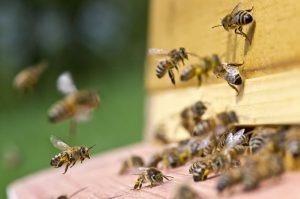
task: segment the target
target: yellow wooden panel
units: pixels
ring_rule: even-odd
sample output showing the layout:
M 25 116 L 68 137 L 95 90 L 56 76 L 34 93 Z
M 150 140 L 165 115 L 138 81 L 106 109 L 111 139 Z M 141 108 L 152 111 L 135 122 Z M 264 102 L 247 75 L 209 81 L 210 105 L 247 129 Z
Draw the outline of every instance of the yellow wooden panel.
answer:
M 213 53 L 217 53 L 222 56 L 224 61 L 244 62 L 243 72 L 247 78 L 255 77 L 275 72 L 288 70 L 297 63 L 300 63 L 300 1 L 294 0 L 225 0 L 211 0 L 207 1 L 201 0 L 151 0 L 149 38 L 148 47 L 155 47 L 167 49 L 171 49 L 182 46 L 202 56 L 210 55 Z M 227 32 L 222 28 L 211 29 L 211 27 L 220 23 L 220 19 L 230 12 L 238 2 L 241 2 L 241 9 L 248 9 L 254 6 L 253 15 L 256 22 L 251 25 L 243 29 L 254 33 L 251 47 L 241 36 L 237 36 L 232 32 Z M 159 80 L 155 77 L 156 60 L 148 57 L 146 73 L 147 73 L 146 81 L 148 89 L 155 89 L 172 88 L 170 81 L 167 77 Z M 195 81 L 191 83 L 180 83 L 178 86 L 196 84 Z M 177 73 L 177 82 L 179 82 Z
M 190 105 L 198 100 L 208 103 L 208 110 L 204 117 L 208 117 L 216 113 L 227 110 L 235 110 L 239 117 L 241 125 L 279 124 L 300 124 L 300 68 L 295 66 L 296 69 L 286 72 L 263 76 L 246 80 L 245 85 L 245 89 L 241 96 L 237 97 L 235 91 L 229 87 L 226 83 L 220 84 L 209 85 L 202 88 L 191 88 L 179 89 L 153 93 L 148 96 L 148 114 L 146 132 L 146 140 L 152 137 L 156 125 L 163 121 L 166 124 L 167 136 L 170 140 L 179 140 L 188 137 L 188 134 L 181 128 L 178 129 L 180 122 L 179 114 L 183 108 Z

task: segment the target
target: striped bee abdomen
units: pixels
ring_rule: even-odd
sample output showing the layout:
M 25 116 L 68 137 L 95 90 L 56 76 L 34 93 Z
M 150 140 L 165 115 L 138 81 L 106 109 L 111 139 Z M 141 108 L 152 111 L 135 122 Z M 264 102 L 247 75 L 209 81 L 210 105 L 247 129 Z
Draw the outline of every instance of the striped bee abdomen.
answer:
M 258 150 L 262 148 L 265 143 L 265 139 L 260 135 L 256 135 L 252 137 L 251 138 L 249 142 L 249 146 L 250 146 L 251 153 L 256 153 Z
M 237 12 L 236 12 L 234 16 L 234 17 L 236 20 L 236 24 L 239 25 L 246 25 L 252 22 L 253 20 L 253 18 L 251 14 L 246 11 L 241 10 Z
M 166 74 L 167 70 L 165 67 L 164 63 L 162 62 L 160 62 L 157 67 L 156 70 L 156 76 L 159 78 L 161 78 Z
M 69 118 L 73 116 L 74 113 L 73 112 L 70 107 L 71 106 L 66 105 L 65 101 L 61 101 L 53 105 L 50 109 L 48 113 L 48 118 L 50 122 L 54 123 L 62 121 Z

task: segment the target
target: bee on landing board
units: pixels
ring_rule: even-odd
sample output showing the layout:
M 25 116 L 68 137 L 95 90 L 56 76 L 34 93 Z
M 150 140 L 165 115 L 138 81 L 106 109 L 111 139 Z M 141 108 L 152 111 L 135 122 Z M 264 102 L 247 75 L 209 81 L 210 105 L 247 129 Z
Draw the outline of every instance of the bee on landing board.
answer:
M 47 64 L 46 62 L 42 62 L 42 63 L 26 68 L 21 71 L 15 76 L 14 83 L 13 83 L 15 88 L 20 91 L 24 91 L 25 92 L 33 89 L 34 87 L 38 82 L 40 78 L 46 69 L 47 68 Z
M 151 167 L 149 168 L 140 168 L 138 169 L 136 174 L 139 175 L 139 176 L 135 184 L 133 189 L 135 190 L 139 190 L 141 189 L 143 184 L 148 182 L 150 183 L 150 187 L 152 187 L 163 183 L 163 179 L 169 180 L 171 179 L 168 179 L 173 177 L 162 174 L 162 172 L 155 168 Z
M 242 85 L 243 83 L 243 81 L 238 67 L 244 64 L 229 63 L 231 64 L 223 63 L 222 64 L 216 67 L 213 72 L 216 76 L 217 78 L 221 78 L 225 80 L 231 88 L 233 88 L 237 93 L 237 95 L 239 95 L 239 91 L 238 86 Z
M 65 95 L 65 98 L 61 100 L 56 103 L 49 109 L 48 114 L 48 118 L 51 123 L 55 123 L 64 121 L 70 118 L 70 135 L 75 134 L 75 124 L 81 121 L 85 121 L 89 119 L 91 115 L 91 112 L 97 108 L 100 102 L 100 98 L 98 94 L 94 91 L 86 90 L 77 90 L 72 78 L 71 74 L 69 72 L 65 72 L 58 77 L 57 83 L 57 87 L 59 91 Z
M 63 174 L 65 174 L 70 166 L 71 169 L 76 163 L 76 162 L 80 160 L 82 164 L 85 159 L 86 158 L 90 159 L 89 152 L 95 145 L 91 146 L 92 147 L 79 146 L 71 147 L 61 140 L 52 135 L 51 137 L 50 135 L 50 141 L 53 145 L 53 146 L 58 149 L 62 152 L 58 154 L 53 157 L 50 162 L 50 165 L 54 167 L 54 168 L 58 168 L 64 165 L 65 163 L 65 169 Z
M 156 75 L 159 79 L 165 76 L 166 73 L 168 73 L 169 77 L 170 78 L 173 85 L 175 85 L 175 76 L 173 71 L 174 67 L 178 72 L 178 67 L 180 63 L 181 62 L 184 66 L 184 60 L 188 60 L 188 55 L 198 56 L 193 53 L 187 52 L 185 48 L 181 47 L 178 49 L 174 49 L 170 51 L 165 50 L 163 49 L 153 48 L 149 49 L 148 53 L 151 55 L 155 55 L 164 56 L 164 58 L 159 60 L 159 63 L 156 68 Z
M 62 195 L 55 198 L 57 199 L 71 199 L 72 197 L 85 190 L 87 187 L 83 188 L 73 193 L 69 196 L 67 195 Z
M 243 35 L 241 36 L 245 37 L 250 44 L 251 46 L 251 42 L 247 35 L 243 31 L 243 26 L 250 24 L 253 20 L 253 18 L 251 14 L 252 9 L 253 11 L 253 7 L 250 9 L 244 10 L 240 10 L 240 4 L 241 3 L 237 4 L 230 14 L 226 15 L 221 21 L 222 25 L 218 25 L 213 27 L 213 28 L 223 26 L 223 28 L 227 31 L 235 29 L 235 34 Z

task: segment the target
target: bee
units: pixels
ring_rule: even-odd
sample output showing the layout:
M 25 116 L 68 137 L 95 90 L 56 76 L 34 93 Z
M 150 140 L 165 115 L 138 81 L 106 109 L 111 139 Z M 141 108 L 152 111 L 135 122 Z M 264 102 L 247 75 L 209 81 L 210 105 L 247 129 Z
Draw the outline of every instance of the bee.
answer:
M 137 167 L 142 167 L 144 166 L 144 162 L 142 158 L 138 156 L 134 155 L 131 156 L 125 160 L 124 161 L 119 172 L 120 176 L 121 175 L 125 174 L 132 169 L 139 168 Z
M 83 188 L 71 194 L 70 196 L 66 195 L 62 195 L 57 197 L 56 199 L 71 199 L 72 197 L 85 190 L 87 187 Z
M 232 169 L 227 172 L 219 178 L 217 184 L 216 188 L 219 193 L 223 192 L 224 190 L 229 188 L 235 185 L 236 184 L 241 182 L 243 178 L 243 173 L 241 168 L 236 168 Z
M 221 65 L 221 62 L 219 56 L 215 54 L 214 54 L 210 57 L 208 56 L 203 58 L 199 58 L 199 62 L 194 64 L 189 65 L 184 68 L 180 77 L 181 81 L 187 81 L 195 77 L 197 77 L 199 87 L 202 83 L 202 78 L 204 77 L 208 77 L 210 71 L 211 71 L 216 67 L 219 65 Z
M 197 194 L 197 192 L 190 187 L 186 185 L 180 185 L 182 186 L 178 187 L 175 193 L 174 199 L 198 199 L 202 198 Z
M 174 67 L 178 72 L 178 66 L 180 62 L 184 65 L 184 60 L 188 60 L 188 55 L 194 55 L 193 53 L 187 52 L 185 48 L 181 47 L 178 49 L 174 49 L 170 51 L 165 50 L 163 49 L 153 48 L 149 49 L 149 52 L 147 52 L 151 55 L 156 55 L 165 56 L 165 58 L 160 60 L 159 63 L 156 68 L 156 75 L 159 79 L 163 77 L 168 71 L 169 78 L 170 78 L 173 85 L 175 85 L 175 76 L 173 71 Z
M 257 188 L 261 181 L 262 181 L 269 178 L 281 175 L 284 171 L 283 159 L 280 155 L 269 153 L 265 153 L 258 156 L 257 156 L 253 159 L 247 160 L 243 169 L 243 179 L 242 183 L 244 187 L 244 191 L 249 191 L 254 189 Z
M 170 180 L 169 178 L 173 178 L 171 176 L 167 176 L 163 174 L 162 173 L 162 172 L 157 169 L 153 167 L 149 167 L 151 168 L 140 168 L 137 173 L 139 176 L 135 184 L 133 189 L 136 190 L 140 190 L 142 187 L 143 183 L 144 183 L 150 182 L 150 186 L 152 189 L 152 187 L 160 184 L 163 183 L 163 179 Z
M 201 101 L 198 101 L 196 102 L 190 106 L 185 108 L 181 113 L 180 115 L 181 119 L 181 124 L 188 132 L 192 132 L 195 125 L 202 120 L 202 116 L 203 116 L 207 109 L 206 105 Z
M 71 147 L 61 140 L 52 135 L 51 137 L 50 135 L 50 141 L 53 145 L 53 146 L 58 149 L 62 152 L 58 154 L 53 157 L 50 162 L 50 165 L 54 167 L 54 168 L 58 168 L 66 164 L 65 169 L 63 174 L 65 174 L 70 166 L 71 169 L 76 163 L 76 162 L 80 160 L 82 164 L 85 159 L 86 158 L 90 159 L 89 152 L 95 145 L 91 146 L 92 147 L 79 146 Z
M 226 63 L 222 63 L 222 64 L 216 67 L 213 72 L 216 76 L 217 78 L 221 78 L 225 80 L 231 88 L 233 88 L 237 93 L 237 95 L 239 95 L 239 91 L 238 86 L 242 85 L 243 84 L 243 80 L 240 73 L 238 67 L 244 64 L 232 63 L 228 64 Z
M 229 29 L 233 29 L 235 30 L 235 34 L 237 34 L 241 35 L 247 39 L 251 46 L 251 42 L 247 35 L 243 31 L 243 26 L 250 24 L 253 20 L 253 18 L 251 14 L 252 9 L 253 11 L 253 7 L 250 9 L 245 10 L 241 10 L 239 9 L 240 5 L 240 3 L 236 5 L 230 14 L 226 15 L 221 21 L 222 25 L 218 25 L 213 27 L 213 28 L 221 26 L 227 31 L 231 30 Z
M 42 62 L 42 63 L 32 66 L 29 67 L 24 69 L 17 74 L 14 80 L 14 86 L 17 90 L 24 91 L 28 91 L 33 89 L 34 87 L 38 82 L 40 78 L 46 69 L 47 68 L 47 64 L 46 62 Z
M 175 148 L 168 149 L 163 151 L 162 154 L 162 161 L 163 165 L 167 168 L 172 167 L 170 168 L 175 168 L 183 165 L 189 160 L 191 155 L 189 150 L 185 148 L 177 147 L 173 147 Z
M 285 164 L 288 169 L 294 170 L 298 170 L 300 167 L 300 128 L 298 127 L 292 127 L 291 129 L 286 132 L 285 151 Z
M 160 153 L 157 153 L 153 154 L 150 158 L 150 159 L 146 165 L 148 167 L 157 167 L 158 165 L 162 160 L 163 159 Z
M 63 121 L 70 119 L 70 134 L 75 133 L 75 126 L 76 122 L 84 121 L 89 119 L 92 111 L 97 108 L 100 102 L 100 98 L 98 94 L 94 91 L 86 90 L 77 90 L 70 73 L 66 72 L 59 76 L 57 83 L 57 87 L 59 91 L 65 94 L 65 98 L 61 100 L 56 103 L 49 109 L 48 114 L 48 118 L 51 123 L 55 123 Z

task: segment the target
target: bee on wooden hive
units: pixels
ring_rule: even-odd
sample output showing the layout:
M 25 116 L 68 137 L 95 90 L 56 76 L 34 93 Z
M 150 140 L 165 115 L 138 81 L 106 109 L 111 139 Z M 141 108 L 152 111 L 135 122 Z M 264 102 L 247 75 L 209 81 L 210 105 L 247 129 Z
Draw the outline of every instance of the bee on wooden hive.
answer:
M 202 120 L 202 116 L 203 116 L 207 109 L 207 108 L 203 102 L 199 100 L 191 105 L 191 106 L 184 108 L 180 114 L 181 120 L 181 124 L 188 132 L 192 133 L 193 130 L 196 124 Z
M 50 165 L 54 167 L 54 168 L 58 168 L 66 164 L 64 174 L 66 173 L 69 167 L 72 168 L 76 163 L 76 162 L 80 160 L 82 164 L 85 159 L 86 158 L 90 159 L 89 153 L 90 149 L 94 147 L 95 145 L 91 147 L 79 146 L 71 147 L 61 140 L 57 138 L 54 136 L 50 136 L 50 141 L 53 145 L 53 146 L 58 149 L 62 152 L 58 154 L 53 157 L 50 162 Z
M 58 77 L 57 83 L 57 87 L 59 91 L 65 95 L 65 98 L 61 100 L 56 103 L 49 109 L 48 114 L 48 118 L 51 123 L 55 123 L 63 121 L 70 119 L 70 136 L 75 132 L 75 125 L 77 122 L 84 121 L 89 119 L 92 111 L 97 108 L 100 102 L 100 98 L 98 94 L 94 91 L 88 90 L 77 90 L 72 78 L 71 74 L 69 72 L 65 72 Z
M 250 9 L 244 10 L 240 10 L 240 4 L 241 3 L 237 4 L 230 14 L 226 15 L 221 21 L 222 25 L 218 25 L 213 27 L 213 28 L 221 26 L 227 31 L 235 29 L 235 34 L 237 34 L 241 35 L 246 38 L 249 43 L 251 44 L 251 42 L 247 35 L 243 31 L 243 26 L 250 24 L 253 20 L 253 18 L 251 14 L 252 9 L 253 11 L 253 7 Z
M 145 166 L 144 165 L 144 162 L 142 158 L 138 156 L 134 155 L 132 155 L 123 162 L 120 170 L 119 173 L 121 175 L 128 173 L 130 170 L 135 169 L 141 167 Z
M 175 76 L 173 71 L 174 67 L 178 72 L 178 66 L 181 62 L 184 66 L 184 60 L 188 60 L 188 55 L 196 55 L 192 53 L 186 51 L 186 49 L 182 47 L 178 48 L 180 49 L 174 49 L 170 51 L 165 50 L 163 49 L 153 48 L 149 49 L 148 53 L 151 55 L 157 55 L 166 57 L 160 60 L 159 59 L 159 63 L 156 68 L 156 75 L 159 79 L 165 76 L 166 73 L 168 73 L 169 77 L 170 78 L 173 85 L 175 85 Z
M 300 128 L 298 127 L 293 127 L 286 132 L 285 151 L 285 164 L 287 168 L 288 169 L 295 170 L 299 170 L 300 168 Z
M 140 168 L 138 169 L 136 174 L 139 175 L 139 176 L 135 184 L 133 189 L 135 190 L 139 190 L 141 189 L 143 184 L 148 182 L 150 183 L 150 187 L 152 187 L 160 184 L 163 183 L 163 179 L 169 180 L 171 179 L 168 179 L 173 177 L 162 174 L 162 172 L 155 168 L 151 167 L 149 168 Z
M 38 82 L 40 78 L 46 69 L 48 64 L 46 62 L 42 62 L 42 63 L 26 68 L 19 72 L 15 77 L 14 82 L 14 86 L 17 90 L 22 91 L 28 91 L 33 89 L 34 87 Z
M 243 64 L 229 63 L 231 64 L 223 63 L 220 65 L 219 65 L 215 68 L 213 72 L 216 76 L 217 78 L 221 78 L 225 80 L 231 88 L 233 88 L 237 93 L 237 95 L 239 95 L 239 91 L 238 86 L 242 85 L 243 84 L 243 80 L 242 78 L 239 69 L 237 68 Z
M 85 190 L 87 187 L 83 188 L 75 192 L 68 196 L 69 195 L 62 195 L 55 198 L 57 199 L 71 199 L 72 197 Z
M 197 192 L 190 187 L 186 185 L 182 185 L 180 186 L 176 189 L 175 196 L 174 195 L 173 199 L 201 199 L 201 198 L 197 193 Z
M 208 57 L 199 58 L 199 60 L 197 63 L 189 65 L 184 68 L 180 77 L 181 81 L 190 81 L 188 80 L 195 78 L 193 77 L 197 77 L 199 87 L 202 83 L 203 76 L 204 77 L 208 77 L 210 71 L 214 70 L 214 68 L 221 64 L 221 62 L 219 56 L 215 54 L 214 53 L 211 57 L 207 56 Z

